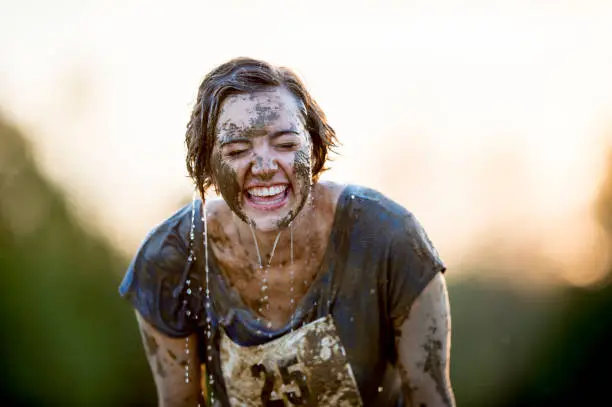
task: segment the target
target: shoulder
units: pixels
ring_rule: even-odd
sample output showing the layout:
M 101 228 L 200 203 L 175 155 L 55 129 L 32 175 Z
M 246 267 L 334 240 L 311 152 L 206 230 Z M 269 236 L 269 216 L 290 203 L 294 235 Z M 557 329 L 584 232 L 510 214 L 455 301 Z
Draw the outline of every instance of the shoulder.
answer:
M 180 275 L 187 260 L 189 245 L 189 235 L 193 217 L 198 216 L 195 212 L 201 207 L 201 202 L 194 205 L 189 203 L 178 210 L 151 230 L 144 239 L 131 262 L 120 287 L 120 292 L 123 296 L 128 295 L 145 281 L 153 280 Z
M 423 262 L 433 264 L 435 269 L 443 271 L 444 265 L 424 228 L 415 215 L 403 206 L 380 192 L 367 187 L 356 185 L 347 185 L 344 189 L 340 202 L 344 202 L 343 209 L 352 221 L 354 231 L 360 235 L 361 239 L 374 240 L 379 248 L 382 245 L 388 248 L 388 253 L 392 256 L 406 257 L 413 256 Z
M 165 263 L 171 260 L 177 254 L 186 254 L 188 249 L 190 229 L 193 221 L 200 217 L 201 209 L 201 200 L 194 203 L 189 203 L 178 210 L 150 231 L 142 243 L 137 255 L 149 261 L 153 261 L 159 263 Z
M 421 227 L 417 219 L 413 213 L 400 204 L 379 191 L 368 187 L 350 184 L 345 186 L 342 194 L 344 198 L 345 206 L 344 210 L 348 211 L 351 216 L 360 224 L 366 227 L 384 231 L 387 236 L 397 239 L 407 235 L 411 235 L 415 233 L 420 233 Z
M 200 216 L 197 211 L 201 208 L 201 202 L 197 201 L 193 204 L 189 204 L 180 209 L 153 229 L 147 236 L 129 265 L 119 289 L 120 294 L 131 302 L 134 307 L 144 319 L 162 333 L 173 337 L 186 336 L 192 332 L 192 325 L 185 310 L 199 310 L 198 300 L 194 295 L 182 300 L 182 288 L 193 263 L 188 260 L 189 254 L 189 238 L 192 220 L 197 220 Z
M 223 198 L 215 198 L 206 200 L 206 221 L 208 228 L 209 239 L 221 236 L 228 236 L 231 230 L 231 226 L 234 222 L 233 218 L 235 216 Z

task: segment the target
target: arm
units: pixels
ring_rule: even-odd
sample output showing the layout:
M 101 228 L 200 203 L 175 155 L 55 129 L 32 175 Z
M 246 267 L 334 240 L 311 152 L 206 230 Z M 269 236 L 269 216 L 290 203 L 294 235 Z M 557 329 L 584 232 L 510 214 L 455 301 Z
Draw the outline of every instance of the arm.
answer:
M 395 342 L 397 349 L 399 368 L 402 380 L 402 387 L 407 406 L 422 407 L 455 407 L 455 402 L 449 376 L 450 342 L 450 335 L 451 331 L 449 303 L 445 280 L 442 273 L 437 273 L 413 304 L 406 318 L 399 324 Z
M 159 403 L 159 407 L 197 407 L 201 397 L 200 374 L 200 363 L 197 350 L 197 336 L 194 334 L 189 337 L 189 355 L 185 352 L 186 338 L 171 338 L 161 333 L 148 323 L 136 312 L 137 319 L 148 362 L 152 371 L 157 389 Z M 185 368 L 187 361 L 187 355 L 189 359 L 189 384 L 185 380 Z

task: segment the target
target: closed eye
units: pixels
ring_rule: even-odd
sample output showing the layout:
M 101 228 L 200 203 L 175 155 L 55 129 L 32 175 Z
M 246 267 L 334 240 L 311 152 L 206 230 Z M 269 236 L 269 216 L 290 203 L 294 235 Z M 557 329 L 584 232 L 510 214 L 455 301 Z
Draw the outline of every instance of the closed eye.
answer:
M 227 156 L 232 157 L 237 157 L 243 154 L 248 150 L 244 149 L 242 150 L 233 150 L 226 153 Z
M 284 143 L 281 143 L 276 145 L 276 147 L 284 148 L 285 149 L 289 149 L 297 147 L 297 143 L 293 142 L 288 142 Z
M 236 158 L 244 154 L 249 151 L 251 147 L 250 143 L 241 141 L 231 141 L 222 146 L 223 155 L 230 158 Z

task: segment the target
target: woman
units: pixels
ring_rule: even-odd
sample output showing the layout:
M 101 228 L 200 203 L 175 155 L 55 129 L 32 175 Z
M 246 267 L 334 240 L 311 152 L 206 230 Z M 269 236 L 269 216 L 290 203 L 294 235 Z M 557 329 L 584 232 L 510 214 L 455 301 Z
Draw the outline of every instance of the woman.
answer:
M 367 188 L 319 181 L 329 149 L 335 147 L 336 137 L 325 116 L 294 73 L 254 59 L 236 58 L 209 72 L 201 85 L 186 133 L 187 166 L 201 196 L 151 231 L 130 266 L 119 291 L 133 303 L 162 406 L 204 406 L 203 391 L 212 405 L 237 406 L 345 405 L 350 406 L 448 406 L 455 405 L 448 375 L 450 340 L 450 314 L 442 264 L 421 226 L 410 213 L 378 192 Z M 212 185 L 223 199 L 204 201 L 205 193 Z

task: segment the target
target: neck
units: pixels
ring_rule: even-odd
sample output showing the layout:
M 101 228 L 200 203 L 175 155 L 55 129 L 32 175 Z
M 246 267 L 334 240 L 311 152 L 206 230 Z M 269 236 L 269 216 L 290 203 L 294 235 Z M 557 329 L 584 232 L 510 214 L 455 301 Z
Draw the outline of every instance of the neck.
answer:
M 309 227 L 315 208 L 310 202 L 310 197 L 307 203 L 293 220 L 290 226 L 269 230 L 261 230 L 254 228 L 251 231 L 251 226 L 234 216 L 235 223 L 242 242 L 245 244 L 256 246 L 252 236 L 256 238 L 263 265 L 265 266 L 274 247 L 274 242 L 278 239 L 272 264 L 277 263 L 281 260 L 288 261 L 290 255 L 291 229 L 293 229 L 294 246 L 301 247 L 302 239 L 313 228 Z M 314 190 L 310 193 L 314 194 Z
M 259 243 L 261 250 L 265 247 L 271 247 L 279 234 L 280 233 L 282 237 L 289 232 L 290 226 L 282 229 L 277 229 L 266 231 L 259 230 L 253 227 L 253 231 Z M 240 229 L 245 229 L 247 233 L 252 233 L 247 229 L 249 229 L 249 225 L 243 223 L 244 226 Z
M 309 222 L 305 220 L 311 218 L 311 214 L 314 210 L 314 206 L 310 203 L 314 198 L 315 188 L 313 188 L 307 202 L 302 208 L 296 217 L 292 220 L 291 224 L 285 227 L 268 230 L 261 230 L 254 227 L 254 231 L 260 245 L 260 249 L 271 248 L 279 233 L 281 233 L 281 240 L 284 240 L 289 237 L 290 228 L 293 227 L 294 231 L 302 228 Z M 251 234 L 250 226 L 236 216 L 234 216 L 239 231 L 242 236 Z

